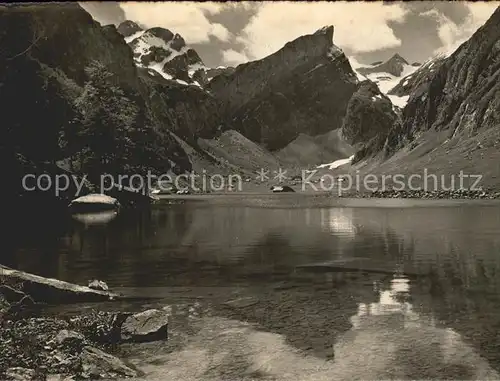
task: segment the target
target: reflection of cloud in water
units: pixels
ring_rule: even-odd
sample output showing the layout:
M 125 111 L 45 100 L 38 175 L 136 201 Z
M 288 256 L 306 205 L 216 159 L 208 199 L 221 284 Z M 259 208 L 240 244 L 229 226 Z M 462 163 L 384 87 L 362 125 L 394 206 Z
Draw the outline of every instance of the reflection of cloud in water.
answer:
M 90 213 L 86 213 L 72 214 L 72 218 L 86 225 L 99 225 L 106 224 L 113 220 L 118 214 L 116 211 L 101 211 L 103 212 Z
M 465 342 L 461 335 L 449 328 L 440 328 L 433 317 L 421 315 L 413 311 L 412 306 L 408 301 L 410 293 L 410 280 L 396 276 L 392 279 L 389 289 L 380 290 L 380 285 L 374 283 L 374 290 L 379 292 L 379 300 L 375 303 L 359 303 L 357 314 L 351 317 L 352 328 L 334 346 L 335 360 L 346 367 L 358 367 L 360 370 L 364 368 L 378 374 L 380 378 L 387 378 L 395 375 L 399 378 L 424 379 L 447 379 L 460 377 L 462 379 L 499 379 L 499 375 L 491 368 L 487 361 L 477 354 L 474 348 Z
M 401 302 L 397 299 L 407 299 L 410 291 L 410 286 L 409 279 L 401 277 L 402 278 L 394 278 L 391 282 L 390 290 L 381 290 L 379 294 L 379 302 L 367 304 L 361 302 L 358 307 L 358 314 L 352 317 L 351 321 L 355 329 L 360 327 L 363 321 L 366 321 L 371 316 L 385 316 L 392 315 L 401 317 L 401 322 L 404 326 L 411 321 L 418 319 L 418 315 L 413 312 L 411 304 L 407 302 Z M 378 283 L 374 283 L 374 290 L 378 291 L 379 287 Z

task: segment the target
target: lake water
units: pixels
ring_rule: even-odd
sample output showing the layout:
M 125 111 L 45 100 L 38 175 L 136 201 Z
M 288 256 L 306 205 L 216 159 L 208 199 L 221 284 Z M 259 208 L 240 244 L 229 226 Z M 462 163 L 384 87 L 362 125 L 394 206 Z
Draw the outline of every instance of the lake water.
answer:
M 105 280 L 110 287 L 132 295 L 159 297 L 140 306 L 168 307 L 173 311 L 170 342 L 149 344 L 122 349 L 129 359 L 146 372 L 148 379 L 209 380 L 240 380 L 262 379 L 285 380 L 422 379 L 500 379 L 500 229 L 500 202 L 381 200 L 335 200 L 296 194 L 263 196 L 218 196 L 164 201 L 148 210 L 76 219 L 66 216 L 43 222 L 34 218 L 23 224 L 24 239 L 6 238 L 2 263 L 30 272 L 82 284 L 93 278 Z

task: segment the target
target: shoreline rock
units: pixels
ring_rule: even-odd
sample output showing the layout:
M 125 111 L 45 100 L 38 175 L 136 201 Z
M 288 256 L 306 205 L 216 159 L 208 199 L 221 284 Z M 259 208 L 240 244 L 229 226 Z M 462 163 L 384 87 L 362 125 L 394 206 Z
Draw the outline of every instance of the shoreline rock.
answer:
M 1 275 L 0 294 L 0 379 L 13 380 L 41 380 L 108 379 L 136 377 L 144 374 L 139 370 L 113 355 L 112 348 L 123 342 L 140 342 L 162 340 L 167 340 L 168 312 L 159 310 L 149 310 L 136 314 L 124 312 L 104 312 L 95 310 L 88 313 L 67 317 L 42 317 L 36 307 L 49 301 L 66 302 L 88 300 L 90 292 L 90 301 L 107 300 L 114 294 L 17 271 L 0 266 Z M 101 281 L 96 281 L 100 287 L 106 284 Z M 48 298 L 47 295 L 59 296 L 55 298 Z M 60 293 L 67 297 L 60 299 Z
M 168 336 L 168 312 L 154 309 L 150 309 L 140 313 L 127 317 L 121 326 L 121 339 L 124 341 L 133 341 L 137 342 L 167 340 Z
M 380 190 L 369 192 L 346 193 L 338 196 L 342 198 L 386 198 L 409 199 L 448 199 L 465 200 L 480 199 L 487 200 L 500 199 L 500 191 L 496 190 L 473 190 L 461 189 L 449 191 L 436 191 L 414 190 L 390 190 Z

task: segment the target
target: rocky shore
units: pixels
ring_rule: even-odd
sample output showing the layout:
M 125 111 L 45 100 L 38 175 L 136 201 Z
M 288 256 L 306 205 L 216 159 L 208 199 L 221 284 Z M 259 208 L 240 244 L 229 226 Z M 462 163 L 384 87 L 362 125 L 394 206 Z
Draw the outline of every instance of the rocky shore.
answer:
M 355 197 L 358 198 L 381 198 L 424 199 L 500 199 L 500 192 L 497 190 L 476 190 L 459 189 L 448 191 L 440 190 L 435 191 L 417 190 L 380 190 L 369 192 L 343 193 L 340 197 L 349 198 Z
M 0 267 L 0 380 L 86 380 L 125 378 L 142 376 L 142 371 L 113 355 L 120 343 L 167 340 L 168 311 L 152 309 L 139 313 L 93 311 L 72 316 L 56 317 L 46 317 L 41 314 L 44 305 L 58 303 L 54 297 L 59 294 L 61 283 L 64 287 L 64 297 L 59 302 L 69 303 L 86 299 L 95 301 L 96 298 L 117 300 L 117 296 L 101 288 L 107 288 L 103 282 L 93 282 L 92 286 L 99 286 L 99 290 L 70 284 Z

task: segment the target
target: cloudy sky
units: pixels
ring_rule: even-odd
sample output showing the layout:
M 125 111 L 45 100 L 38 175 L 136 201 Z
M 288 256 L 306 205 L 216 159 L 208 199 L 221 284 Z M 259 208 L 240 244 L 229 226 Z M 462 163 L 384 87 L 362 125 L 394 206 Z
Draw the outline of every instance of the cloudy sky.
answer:
M 262 58 L 280 49 L 285 43 L 305 34 L 309 34 L 326 25 L 334 25 L 335 29 L 333 41 L 353 60 L 362 63 L 368 63 L 389 58 L 397 52 L 411 62 L 422 62 L 437 53 L 452 51 L 473 34 L 491 15 L 499 5 L 500 1 L 490 2 L 456 2 L 426 1 L 404 2 L 290 2 L 269 1 L 265 2 L 227 2 L 223 3 L 199 2 L 104 2 L 80 3 L 101 24 L 118 24 L 126 19 L 132 20 L 145 27 L 164 27 L 180 34 L 199 54 L 207 66 L 231 65 Z

